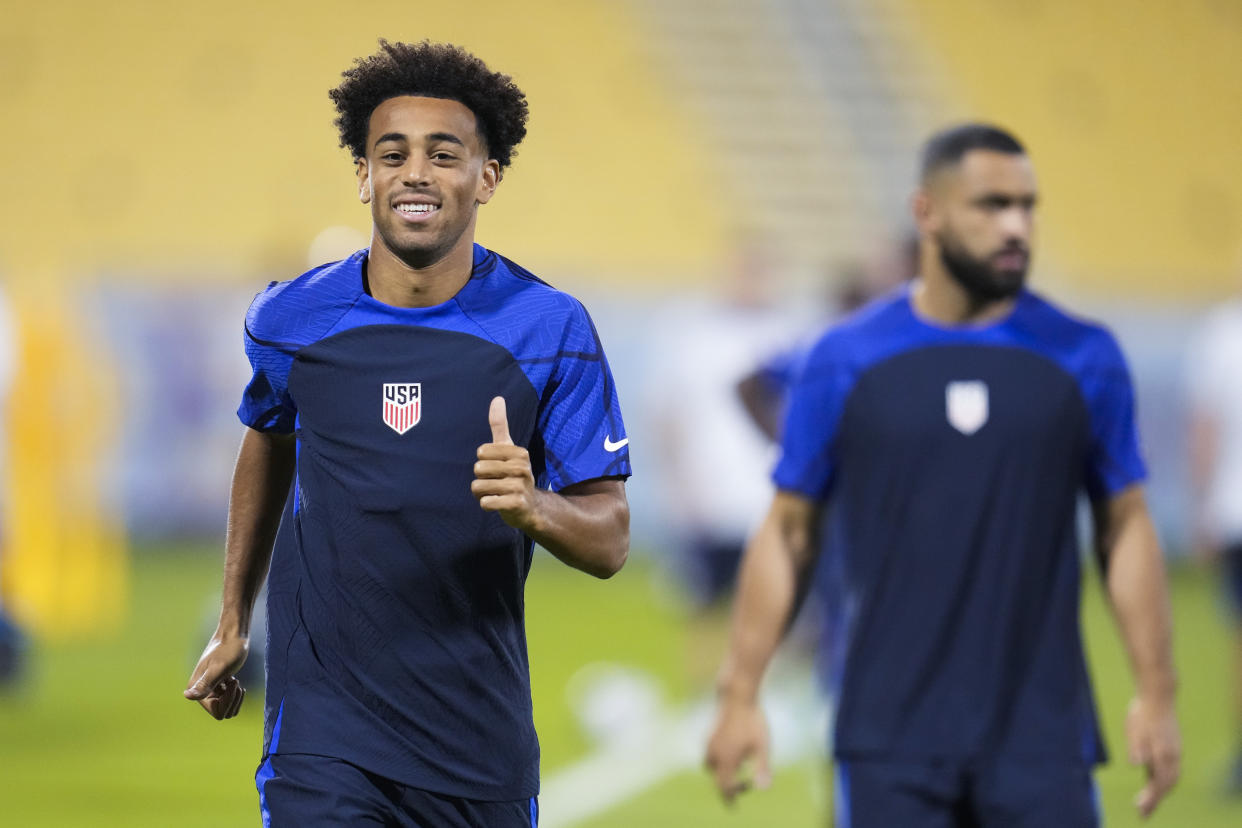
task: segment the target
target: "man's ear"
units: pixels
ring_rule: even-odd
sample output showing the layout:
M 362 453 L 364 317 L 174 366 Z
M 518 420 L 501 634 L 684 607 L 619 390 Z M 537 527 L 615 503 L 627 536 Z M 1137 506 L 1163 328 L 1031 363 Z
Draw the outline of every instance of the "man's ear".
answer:
M 490 200 L 499 184 L 502 176 L 499 164 L 495 159 L 489 159 L 485 163 L 481 172 L 480 183 L 476 193 L 476 204 L 485 204 Z
M 370 180 L 369 179 L 369 168 L 365 158 L 360 158 L 356 160 L 356 172 L 358 181 L 360 202 L 364 204 L 369 204 L 372 197 Z
M 922 235 L 933 229 L 935 222 L 935 211 L 931 195 L 925 187 L 920 187 L 911 198 L 911 212 L 916 226 Z

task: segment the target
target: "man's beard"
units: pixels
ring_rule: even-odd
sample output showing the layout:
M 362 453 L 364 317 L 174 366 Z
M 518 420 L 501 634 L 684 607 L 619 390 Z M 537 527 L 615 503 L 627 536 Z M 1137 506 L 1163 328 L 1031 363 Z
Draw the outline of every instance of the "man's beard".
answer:
M 978 303 L 989 303 L 1011 298 L 1020 292 L 1025 283 L 1027 269 L 998 271 L 988 260 L 974 257 L 946 235 L 942 234 L 937 238 L 941 260 L 950 276 Z M 1022 251 L 1023 247 L 1013 246 L 1005 250 Z

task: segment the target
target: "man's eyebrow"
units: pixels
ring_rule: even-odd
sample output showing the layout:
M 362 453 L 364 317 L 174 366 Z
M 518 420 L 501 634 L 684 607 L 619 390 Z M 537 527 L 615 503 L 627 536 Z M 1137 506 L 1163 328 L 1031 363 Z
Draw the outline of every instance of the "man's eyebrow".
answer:
M 454 134 L 445 132 L 430 133 L 426 139 L 428 143 L 443 142 L 453 143 L 460 146 L 465 147 L 464 141 Z
M 991 202 L 1016 203 L 1028 203 L 1033 204 L 1038 201 L 1038 194 L 1034 192 L 1019 194 L 1014 194 L 1001 191 L 989 191 L 977 195 L 973 200 L 977 203 Z
M 379 137 L 375 142 L 375 146 L 388 141 L 397 142 L 404 142 L 408 140 L 407 136 L 401 133 L 395 132 L 389 132 Z

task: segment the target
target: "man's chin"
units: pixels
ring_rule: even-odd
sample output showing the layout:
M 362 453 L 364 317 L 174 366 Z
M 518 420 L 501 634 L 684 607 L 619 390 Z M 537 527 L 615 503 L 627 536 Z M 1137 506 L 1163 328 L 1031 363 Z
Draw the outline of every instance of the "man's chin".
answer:
M 985 303 L 1005 301 L 1013 298 L 1020 293 L 1024 285 L 1024 279 L 1020 278 L 1013 280 L 997 278 L 994 274 L 992 277 L 975 281 L 970 283 L 961 283 L 968 293 L 974 297 L 974 301 Z
M 999 272 L 993 281 L 995 291 L 999 298 L 1011 298 L 1021 292 L 1026 282 L 1026 271 L 1017 272 Z
M 396 232 L 380 233 L 384 244 L 396 257 L 408 261 L 414 259 L 422 260 L 430 256 L 434 257 L 441 246 L 431 234 L 413 232 L 403 227 L 401 231 Z

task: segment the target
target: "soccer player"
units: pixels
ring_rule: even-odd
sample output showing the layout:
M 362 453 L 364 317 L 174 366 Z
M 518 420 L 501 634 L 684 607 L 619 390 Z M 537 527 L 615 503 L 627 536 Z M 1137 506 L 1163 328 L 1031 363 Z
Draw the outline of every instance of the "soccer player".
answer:
M 1197 554 L 1218 565 L 1233 613 L 1235 721 L 1238 743 L 1227 786 L 1233 795 L 1242 795 L 1242 385 L 1237 378 L 1242 359 L 1242 298 L 1235 298 L 1217 307 L 1199 325 L 1190 346 L 1187 363 L 1192 481 L 1195 496 L 1194 533 Z
M 992 126 L 968 124 L 935 135 L 925 147 L 914 212 L 921 239 L 920 279 L 859 312 L 823 336 L 810 353 L 792 393 L 775 480 L 778 491 L 743 563 L 728 655 L 720 673 L 718 715 L 706 759 L 725 800 L 768 779 L 768 742 L 758 700 L 760 681 L 813 564 L 817 531 L 827 532 L 831 553 L 844 555 L 850 626 L 834 731 L 839 826 L 1093 826 L 1099 823 L 1091 770 L 1104 757 L 1079 630 L 1080 570 L 1074 508 L 1081 490 L 1092 500 L 1108 592 L 1136 677 L 1137 693 L 1126 720 L 1131 759 L 1146 765 L 1150 778 L 1135 802 L 1148 815 L 1177 778 L 1180 752 L 1167 596 L 1161 552 L 1144 499 L 1131 385 L 1121 353 L 1108 330 L 1068 315 L 1025 287 L 1037 189 L 1030 159 L 1016 138 Z
M 246 427 L 232 485 L 221 618 L 184 692 L 219 720 L 236 715 L 245 691 L 234 676 L 245 658 L 252 603 L 269 565 L 266 734 L 257 781 L 265 825 L 531 826 L 537 823 L 538 749 L 532 714 L 522 595 L 535 541 L 569 565 L 604 579 L 619 570 L 627 556 L 629 515 L 622 481 L 631 473 L 625 433 L 610 371 L 592 322 L 580 303 L 473 240 L 478 208 L 491 199 L 525 131 L 528 103 L 513 82 L 455 46 L 380 42 L 379 52 L 356 63 L 333 92 L 341 141 L 355 159 L 360 201 L 371 206 L 371 247 L 261 292 L 246 316 L 246 349 L 254 371 L 238 412 Z M 279 521 L 291 480 L 295 489 L 290 520 Z

